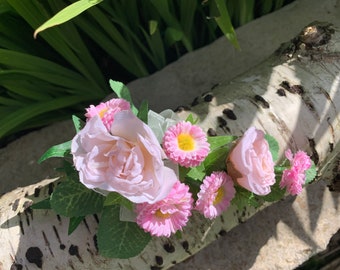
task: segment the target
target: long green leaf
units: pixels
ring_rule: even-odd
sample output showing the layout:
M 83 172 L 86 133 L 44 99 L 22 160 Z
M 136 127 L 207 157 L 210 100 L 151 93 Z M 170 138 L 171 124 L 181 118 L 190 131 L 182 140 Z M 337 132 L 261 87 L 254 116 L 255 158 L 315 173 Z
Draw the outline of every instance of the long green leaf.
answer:
M 93 6 L 98 4 L 103 1 L 101 0 L 80 0 L 63 9 L 50 19 L 47 21 L 42 25 L 36 29 L 34 33 L 34 34 L 35 39 L 39 32 L 43 31 L 48 28 L 64 23 L 72 19 Z
M 233 44 L 235 48 L 240 49 L 236 36 L 236 34 L 232 25 L 228 11 L 226 5 L 225 0 L 215 0 L 216 5 L 220 13 L 220 17 L 215 17 L 215 20 L 222 31 L 229 41 Z
M 69 141 L 53 146 L 46 151 L 40 158 L 38 161 L 38 163 L 40 163 L 52 157 L 64 157 L 68 154 L 69 154 L 71 147 L 71 141 Z
M 34 117 L 42 114 L 46 112 L 52 111 L 77 104 L 88 99 L 86 96 L 83 95 L 79 96 L 66 96 L 58 98 L 43 102 L 34 103 L 25 107 L 19 109 L 7 115 L 1 119 L 0 126 L 0 138 L 1 138 L 15 128 L 23 124 L 30 119 Z

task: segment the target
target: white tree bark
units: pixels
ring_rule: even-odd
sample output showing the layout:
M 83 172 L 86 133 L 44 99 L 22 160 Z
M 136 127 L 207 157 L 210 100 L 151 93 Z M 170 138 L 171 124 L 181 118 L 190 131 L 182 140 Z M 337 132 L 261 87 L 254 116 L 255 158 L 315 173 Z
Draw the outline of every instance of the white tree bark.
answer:
M 319 178 L 333 181 L 339 173 L 340 103 L 340 35 L 338 31 L 332 32 L 332 28 L 326 24 L 315 24 L 304 29 L 301 35 L 289 42 L 270 58 L 255 68 L 225 85 L 218 86 L 211 92 L 197 98 L 189 111 L 183 110 L 178 114 L 184 119 L 189 112 L 195 114 L 200 120 L 199 125 L 209 133 L 241 135 L 248 127 L 254 125 L 275 137 L 279 142 L 281 153 L 287 148 L 305 150 L 311 154 L 319 169 Z M 98 225 L 98 217 L 89 215 L 71 236 L 67 235 L 68 223 L 65 218 L 55 215 L 52 211 L 32 210 L 28 207 L 32 202 L 46 198 L 56 183 L 54 178 L 27 187 L 14 190 L 0 198 L 0 269 L 156 269 L 166 269 L 190 256 L 223 234 L 247 219 L 258 211 L 250 207 L 240 212 L 233 206 L 220 217 L 213 221 L 209 221 L 196 214 L 193 215 L 181 238 L 155 238 L 138 257 L 126 260 L 104 258 L 98 255 L 95 236 Z

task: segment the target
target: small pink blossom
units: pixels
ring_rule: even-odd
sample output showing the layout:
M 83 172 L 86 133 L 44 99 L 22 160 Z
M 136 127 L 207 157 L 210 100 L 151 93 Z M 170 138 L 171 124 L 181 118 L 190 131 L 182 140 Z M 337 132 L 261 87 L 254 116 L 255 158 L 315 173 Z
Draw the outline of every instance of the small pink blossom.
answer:
M 191 214 L 192 206 L 193 202 L 192 195 L 189 191 L 189 187 L 179 181 L 177 181 L 166 198 L 153 204 L 146 203 L 138 204 L 136 205 L 137 219 L 136 218 L 137 224 L 147 232 L 154 236 L 161 236 L 170 237 L 170 235 L 178 230 L 181 230 L 186 225 Z
M 296 195 L 301 193 L 303 184 L 305 183 L 305 171 L 311 167 L 312 163 L 310 157 L 303 151 L 298 151 L 294 156 L 290 149 L 289 149 L 284 152 L 286 157 L 290 162 L 290 169 L 284 170 L 282 176 L 280 184 L 280 188 L 282 189 L 286 187 L 288 192 L 292 195 Z
M 233 182 L 230 176 L 225 173 L 226 172 L 220 171 L 222 172 L 214 172 L 209 176 L 206 177 L 200 187 L 199 193 L 197 194 L 198 198 L 196 202 L 196 209 L 200 212 L 207 218 L 211 219 L 215 218 L 219 215 L 225 210 L 229 207 L 231 201 L 235 195 L 236 191 L 234 187 Z
M 93 116 L 98 115 L 102 120 L 102 121 L 107 129 L 110 130 L 112 124 L 114 120 L 114 115 L 118 112 L 122 111 L 123 110 L 130 110 L 130 103 L 123 99 L 115 99 L 115 98 L 108 101 L 103 103 L 103 102 L 96 106 L 92 105 L 88 108 L 85 110 L 87 111 L 85 115 L 87 118 L 87 120 L 91 119 Z
M 254 127 L 250 127 L 232 150 L 226 162 L 228 174 L 241 186 L 257 195 L 265 195 L 269 194 L 271 190 L 271 185 L 275 184 L 274 164 L 268 143 L 264 137 L 264 131 L 258 130 Z
M 114 122 L 112 124 L 110 133 L 106 128 L 98 115 L 94 116 L 87 121 L 85 127 L 76 134 L 72 141 L 71 150 L 75 167 L 79 172 L 79 179 L 85 186 L 91 189 L 97 188 L 102 190 L 118 192 L 123 196 L 135 203 L 141 203 L 145 202 L 152 203 L 162 200 L 168 195 L 176 181 L 176 175 L 173 170 L 165 166 L 163 161 L 165 155 L 157 139 L 149 127 L 139 119 L 129 110 L 125 110 L 116 113 Z
M 193 125 L 189 122 L 180 122 L 175 125 L 168 128 L 163 138 L 163 148 L 165 152 L 169 159 L 178 164 L 185 167 L 193 167 L 197 166 L 205 159 L 208 154 L 210 149 L 210 145 L 207 141 L 207 137 L 203 131 L 199 126 Z

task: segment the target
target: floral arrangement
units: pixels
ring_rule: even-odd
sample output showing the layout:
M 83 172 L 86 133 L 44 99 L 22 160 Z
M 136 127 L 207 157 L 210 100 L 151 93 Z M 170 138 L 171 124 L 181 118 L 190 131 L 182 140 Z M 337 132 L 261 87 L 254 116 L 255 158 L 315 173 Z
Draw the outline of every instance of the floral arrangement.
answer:
M 181 121 L 172 111 L 167 110 L 159 114 L 148 109 L 147 103 L 143 102 L 139 110 L 133 105 L 129 91 L 122 83 L 110 81 L 110 85 L 117 97 L 86 109 L 85 122 L 74 116 L 73 120 L 77 133 L 71 141 L 51 147 L 41 158 L 40 162 L 51 157 L 64 157 L 64 165 L 62 169 L 65 176 L 49 198 L 33 205 L 35 209 L 50 208 L 59 214 L 70 218 L 69 233 L 73 232 L 86 215 L 96 214 L 100 216 L 97 239 L 100 254 L 107 257 L 126 258 L 138 255 L 153 237 L 169 237 L 184 229 L 194 211 L 198 212 L 208 219 L 213 219 L 222 214 L 232 203 L 241 208 L 246 204 L 257 207 L 264 202 L 280 200 L 286 193 L 297 195 L 302 191 L 302 187 L 313 180 L 316 175 L 316 168 L 308 155 L 301 150 L 294 154 L 288 149 L 285 153 L 286 159 L 278 165 L 278 144 L 274 138 L 253 127 L 249 128 L 242 137 L 230 136 L 207 136 L 190 115 L 185 121 Z

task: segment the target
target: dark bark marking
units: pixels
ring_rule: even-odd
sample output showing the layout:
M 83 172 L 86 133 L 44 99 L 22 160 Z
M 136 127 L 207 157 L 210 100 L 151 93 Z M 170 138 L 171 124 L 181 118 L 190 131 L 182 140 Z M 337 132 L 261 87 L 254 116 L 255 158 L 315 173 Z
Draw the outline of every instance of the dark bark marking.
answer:
M 89 233 L 91 233 L 90 229 L 86 220 L 86 217 L 85 219 L 84 217 L 83 222 Z
M 15 212 L 18 208 L 20 200 L 21 199 L 16 199 L 13 204 L 12 207 L 12 211 L 14 211 Z
M 282 81 L 280 84 L 280 86 L 284 88 L 286 90 L 290 92 L 290 85 L 288 81 Z
M 261 96 L 259 95 L 255 95 L 254 97 L 255 101 L 260 103 L 262 107 L 266 109 L 270 108 L 270 104 Z
M 224 236 L 228 233 L 223 229 L 221 229 L 218 234 L 221 236 Z
M 301 97 L 305 92 L 304 88 L 300 85 L 294 85 L 290 87 L 290 89 L 291 91 L 289 92 L 299 94 Z
M 283 88 L 279 88 L 276 93 L 280 96 L 283 97 L 281 96 L 286 96 L 285 90 Z
M 315 146 L 316 146 L 315 142 L 313 138 L 308 138 L 309 143 L 312 153 L 311 158 L 315 164 L 316 165 L 318 164 L 319 160 L 319 156 L 316 150 Z
M 50 243 L 48 240 L 48 239 L 44 231 L 42 231 L 43 236 L 45 243 L 45 244 L 48 248 L 52 256 L 54 257 L 54 254 L 51 248 Z
M 192 255 L 192 254 L 189 250 L 189 242 L 185 240 L 186 241 L 184 241 L 181 243 L 184 250 L 190 255 Z
M 94 246 L 95 246 L 97 253 L 98 251 L 98 246 L 97 237 L 96 233 L 93 237 Z
M 161 270 L 162 268 L 163 267 L 156 266 L 152 266 L 151 265 L 150 270 Z
M 304 44 L 305 44 L 308 49 L 310 49 L 314 47 L 318 47 L 326 44 L 330 41 L 331 37 L 331 36 L 334 32 L 334 29 L 332 28 L 332 24 L 319 22 L 316 21 L 308 25 L 303 29 L 299 35 L 299 41 Z
M 81 263 L 85 263 L 84 262 L 82 258 L 79 254 L 79 251 L 78 246 L 70 244 L 72 245 L 70 246 L 68 251 L 71 256 L 76 256 L 79 260 Z
M 99 223 L 99 219 L 97 214 L 93 214 L 93 216 L 95 219 L 97 223 L 98 225 Z
M 54 184 L 52 181 L 50 184 L 49 182 L 48 189 L 48 195 L 51 195 L 53 192 L 54 188 Z
M 233 110 L 227 108 L 223 110 L 222 113 L 228 117 L 226 118 L 233 120 L 237 120 L 237 118 L 234 112 L 233 111 Z
M 192 108 L 193 107 L 199 104 L 199 98 L 197 97 L 195 98 L 194 99 L 191 104 Z
M 166 252 L 171 253 L 175 252 L 175 248 L 171 243 L 167 243 L 163 245 L 163 249 L 164 248 Z
M 19 211 L 18 215 L 19 219 L 19 225 L 22 236 L 23 235 L 25 234 L 24 231 L 23 223 L 21 218 L 21 214 Z
M 330 150 L 330 152 L 333 152 L 334 143 L 332 143 L 336 141 L 335 140 L 334 128 L 331 122 L 330 121 L 330 117 L 328 117 L 327 120 L 328 125 L 329 125 L 332 138 L 332 140 L 333 141 L 329 142 Z
M 53 227 L 52 227 L 58 241 L 61 247 L 62 243 L 57 229 L 53 224 Z
M 207 135 L 213 137 L 213 136 L 217 136 L 217 134 L 215 130 L 213 128 L 209 128 L 207 132 Z
M 333 143 L 329 143 L 329 149 L 330 153 L 332 153 L 334 149 L 334 144 Z
M 224 132 L 229 132 L 230 134 L 230 130 L 228 126 L 227 127 L 227 122 L 223 117 L 219 116 L 217 117 L 217 121 L 218 123 L 220 128 L 224 130 Z
M 163 257 L 159 256 L 155 256 L 155 260 L 157 265 L 163 265 Z
M 43 260 L 42 261 L 43 255 L 43 254 L 39 247 L 30 247 L 26 252 L 25 257 L 26 255 L 26 259 L 31 263 L 35 263 L 38 268 L 42 268 Z
M 41 191 L 41 187 L 40 186 L 34 189 L 34 197 L 39 197 L 40 191 Z
M 15 263 L 13 263 L 10 268 L 10 270 L 22 270 L 23 269 L 23 265 Z
M 203 100 L 206 102 L 211 102 L 214 97 L 212 93 L 206 93 L 205 95 L 204 93 Z

